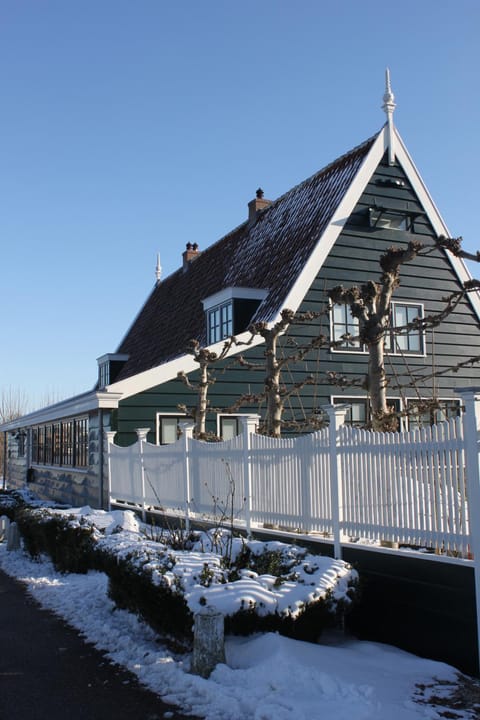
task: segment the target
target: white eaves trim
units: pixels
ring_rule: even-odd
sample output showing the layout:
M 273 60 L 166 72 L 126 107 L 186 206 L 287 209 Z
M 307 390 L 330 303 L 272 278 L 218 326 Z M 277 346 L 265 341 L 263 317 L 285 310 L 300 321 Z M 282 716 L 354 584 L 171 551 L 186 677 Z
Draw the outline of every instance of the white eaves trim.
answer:
M 205 311 L 234 299 L 241 299 L 264 300 L 267 296 L 269 291 L 265 289 L 238 287 L 228 287 L 202 300 L 203 307 Z
M 138 374 L 111 384 L 107 388 L 107 394 L 113 393 L 118 394 L 124 399 L 167 382 L 176 378 L 179 372 L 189 373 L 199 368 L 193 356 L 188 353 L 177 358 Z M 252 337 L 249 331 L 236 335 L 237 343 L 243 343 L 232 347 L 225 357 L 229 357 L 242 353 L 246 348 L 255 347 L 263 343 L 263 338 L 259 336 Z M 210 351 L 219 353 L 223 350 L 225 340 L 209 346 Z
M 64 418 L 78 416 L 99 409 L 113 409 L 117 408 L 121 395 L 114 393 L 92 391 L 63 401 L 39 410 L 33 412 L 11 421 L 0 425 L 0 430 L 4 432 L 57 420 Z

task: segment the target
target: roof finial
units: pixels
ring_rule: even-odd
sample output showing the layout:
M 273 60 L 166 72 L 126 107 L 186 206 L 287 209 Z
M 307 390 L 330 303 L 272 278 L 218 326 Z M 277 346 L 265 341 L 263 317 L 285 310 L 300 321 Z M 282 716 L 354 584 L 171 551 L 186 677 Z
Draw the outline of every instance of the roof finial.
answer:
M 393 113 L 396 107 L 395 98 L 391 88 L 390 77 L 390 72 L 387 67 L 385 75 L 386 79 L 386 87 L 384 95 L 382 108 L 385 112 L 387 116 L 387 129 L 389 158 L 389 164 L 393 165 L 395 161 L 394 132 Z
M 160 284 L 162 270 L 160 262 L 160 253 L 157 253 L 157 260 L 155 272 L 156 281 L 156 285 Z

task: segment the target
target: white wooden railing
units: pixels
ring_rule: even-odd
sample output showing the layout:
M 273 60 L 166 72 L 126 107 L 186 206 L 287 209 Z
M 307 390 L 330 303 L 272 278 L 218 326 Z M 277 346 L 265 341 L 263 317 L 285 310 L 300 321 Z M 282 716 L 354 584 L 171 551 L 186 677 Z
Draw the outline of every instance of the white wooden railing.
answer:
M 146 429 L 138 430 L 138 441 L 126 449 L 113 444 L 114 433 L 109 433 L 110 502 L 131 502 L 145 510 L 183 514 L 187 522 L 192 518 L 233 520 L 249 532 L 255 528 L 275 527 L 296 532 L 321 535 L 334 541 L 336 557 L 341 557 L 341 543 L 351 541 L 399 543 L 410 546 L 431 548 L 468 557 L 471 551 L 471 529 L 467 464 L 478 463 L 477 440 L 474 448 L 468 448 L 464 432 L 466 423 L 476 421 L 466 414 L 439 425 L 403 433 L 375 433 L 342 425 L 346 408 L 332 406 L 326 409 L 331 419 L 328 427 L 316 433 L 294 438 L 273 439 L 254 433 L 259 416 L 245 415 L 242 434 L 227 442 L 209 443 L 192 439 L 192 426 L 184 425 L 182 437 L 173 445 L 157 446 L 146 442 Z

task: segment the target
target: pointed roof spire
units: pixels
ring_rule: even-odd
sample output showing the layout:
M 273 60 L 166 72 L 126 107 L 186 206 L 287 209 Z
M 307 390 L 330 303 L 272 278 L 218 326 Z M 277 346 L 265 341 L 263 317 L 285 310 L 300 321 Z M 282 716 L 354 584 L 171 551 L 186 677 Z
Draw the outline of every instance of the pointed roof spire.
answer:
M 160 262 L 160 253 L 157 253 L 157 260 L 155 272 L 156 281 L 156 285 L 160 284 L 162 270 Z
M 387 116 L 388 152 L 389 150 L 389 164 L 393 165 L 395 161 L 395 148 L 394 143 L 395 135 L 394 131 L 393 114 L 396 107 L 395 98 L 391 88 L 389 67 L 387 68 L 385 73 L 386 81 L 386 86 L 384 95 L 382 108 L 385 112 Z

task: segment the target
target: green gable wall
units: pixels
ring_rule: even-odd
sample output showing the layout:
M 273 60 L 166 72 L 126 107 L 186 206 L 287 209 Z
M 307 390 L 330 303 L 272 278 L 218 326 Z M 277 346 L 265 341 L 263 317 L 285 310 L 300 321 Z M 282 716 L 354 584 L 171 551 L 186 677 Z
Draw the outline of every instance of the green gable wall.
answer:
M 379 258 L 389 247 L 405 245 L 413 236 L 426 244 L 432 244 L 434 233 L 418 200 L 401 168 L 397 166 L 390 167 L 384 158 L 373 176 L 318 275 L 306 293 L 298 312 L 325 309 L 329 289 L 337 285 L 349 286 L 377 280 L 380 275 Z M 287 421 L 294 415 L 298 420 L 331 401 L 331 396 L 342 396 L 341 390 L 328 384 L 326 374 L 332 370 L 351 379 L 365 376 L 368 354 L 358 352 L 336 352 L 324 348 L 309 354 L 298 366 L 289 366 L 282 378 L 287 385 L 302 380 L 306 374 L 313 374 L 317 383 L 304 387 L 298 395 L 292 397 L 284 415 Z M 478 322 L 469 302 L 465 300 L 434 332 L 428 330 L 426 336 L 427 357 L 407 356 L 408 368 L 413 372 L 423 367 L 440 371 L 464 359 L 480 354 L 480 335 Z M 395 291 L 394 300 L 423 303 L 425 315 L 437 312 L 444 306 L 443 298 L 460 287 L 454 271 L 443 251 L 436 250 L 427 257 L 420 257 L 402 267 L 400 287 Z M 154 431 L 156 413 L 177 412 L 179 404 L 194 406 L 196 395 L 177 380 L 173 380 L 120 402 L 118 413 L 117 442 L 125 445 L 135 440 L 134 428 L 150 426 Z M 216 382 L 209 390 L 210 407 L 223 409 L 233 404 L 242 394 L 261 392 L 265 372 L 241 367 L 232 358 L 220 364 L 214 371 Z M 367 210 L 372 204 L 421 214 L 415 220 L 414 234 L 391 229 L 373 229 L 369 227 Z M 437 396 L 444 398 L 455 397 L 455 388 L 478 383 L 480 376 L 479 365 L 436 378 Z M 301 345 L 320 331 L 329 337 L 330 330 L 329 317 L 325 316 L 309 325 L 292 326 L 280 344 L 289 354 L 292 341 Z M 400 356 L 391 356 L 391 364 L 387 361 L 386 369 L 389 376 L 394 372 L 401 374 L 407 371 L 406 361 Z M 262 362 L 264 350 L 260 347 L 245 350 L 244 357 L 251 362 Z M 418 389 L 423 398 L 432 396 L 432 380 Z M 363 390 L 350 388 L 343 392 L 345 397 L 366 396 Z M 216 431 L 216 414 L 212 412 L 209 418 L 209 430 Z M 262 412 L 262 408 L 244 406 L 238 412 Z M 416 398 L 416 391 L 412 389 L 405 392 L 406 397 Z M 401 181 L 403 185 L 390 186 L 384 182 Z M 399 397 L 398 391 L 392 390 L 391 397 Z M 155 442 L 153 431 L 148 440 Z

